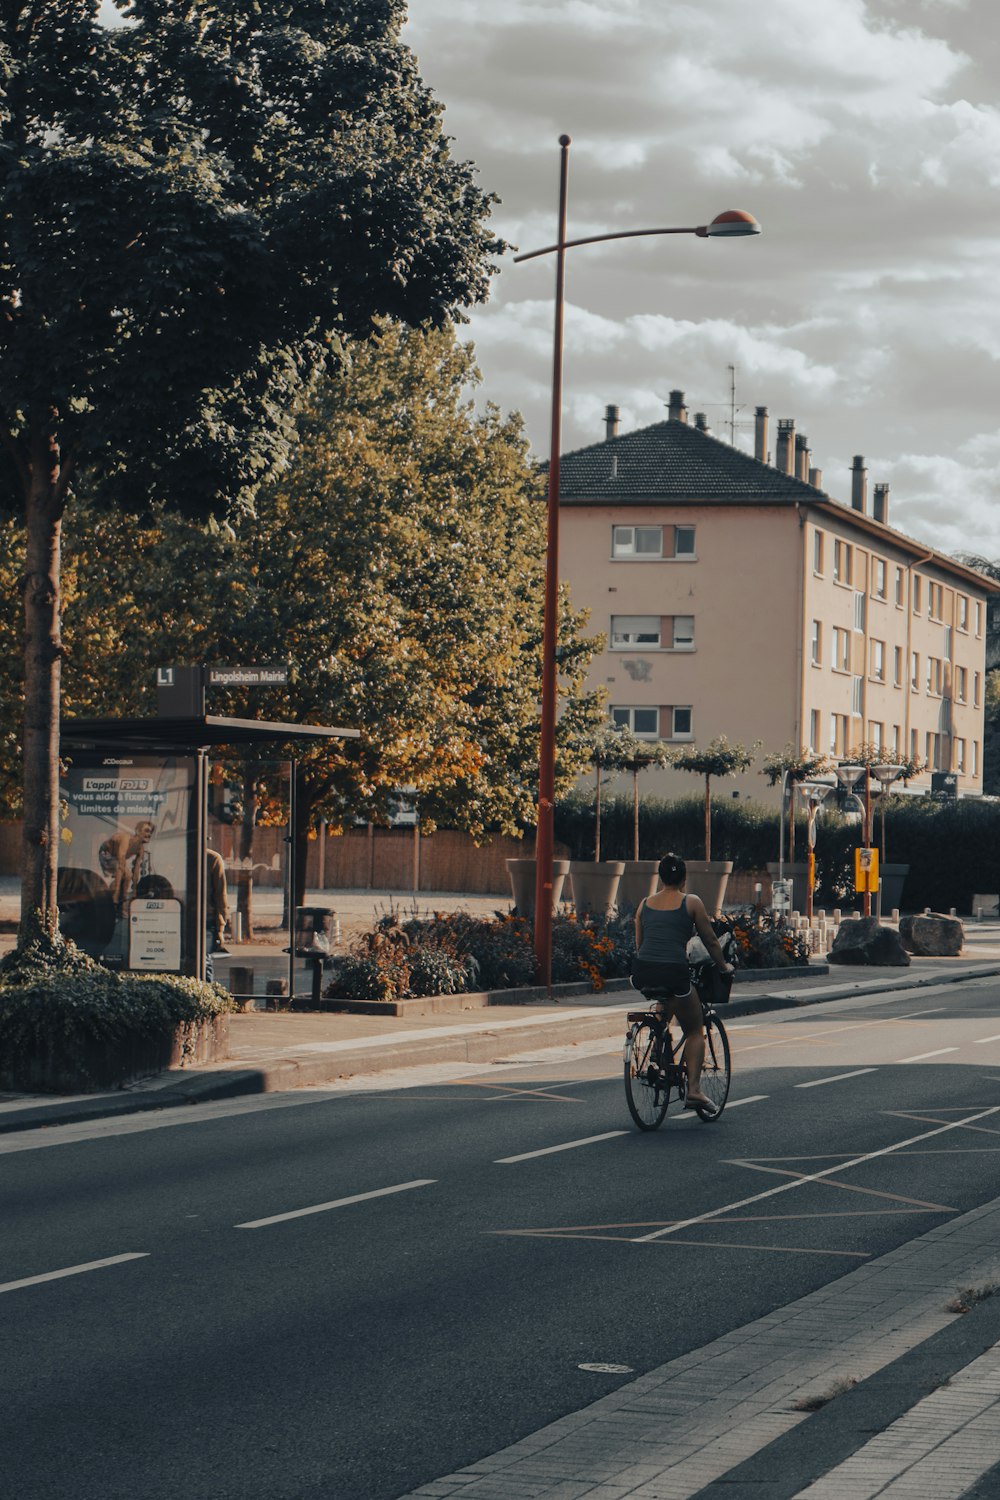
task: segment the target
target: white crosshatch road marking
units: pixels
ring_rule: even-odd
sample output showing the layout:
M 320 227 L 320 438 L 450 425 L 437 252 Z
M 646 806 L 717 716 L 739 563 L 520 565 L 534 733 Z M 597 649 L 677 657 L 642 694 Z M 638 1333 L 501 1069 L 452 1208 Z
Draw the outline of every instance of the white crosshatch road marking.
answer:
M 391 1195 L 432 1184 L 435 1179 L 421 1179 L 380 1189 L 352 1195 L 339 1199 L 251 1221 L 244 1222 L 233 1226 L 239 1229 L 255 1229 L 329 1211 L 358 1203 Z

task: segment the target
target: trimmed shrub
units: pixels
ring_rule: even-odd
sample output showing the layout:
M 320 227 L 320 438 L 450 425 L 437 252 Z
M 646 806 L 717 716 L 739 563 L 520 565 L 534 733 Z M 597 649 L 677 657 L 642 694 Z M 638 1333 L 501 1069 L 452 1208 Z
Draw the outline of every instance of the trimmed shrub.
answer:
M 116 973 L 93 961 L 65 939 L 39 931 L 30 941 L 6 956 L 0 967 L 0 1087 L 51 1092 L 83 1092 L 120 1086 L 131 1078 L 153 1073 L 194 1055 L 203 1027 L 236 1008 L 229 994 L 220 987 L 179 976 Z

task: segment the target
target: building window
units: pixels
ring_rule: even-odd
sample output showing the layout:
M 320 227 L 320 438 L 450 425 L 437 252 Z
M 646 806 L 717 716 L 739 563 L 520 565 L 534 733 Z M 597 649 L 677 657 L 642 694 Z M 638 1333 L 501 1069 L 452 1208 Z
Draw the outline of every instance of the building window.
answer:
M 968 633 L 969 611 L 969 600 L 967 596 L 959 594 L 957 597 L 957 617 L 958 629 L 964 633 Z
M 963 667 L 956 667 L 955 674 L 955 700 L 961 703 L 966 703 L 967 687 L 967 669 Z
M 971 773 L 973 777 L 978 777 L 979 773 L 979 742 L 974 740 L 972 743 L 972 752 Z
M 909 759 L 914 762 L 919 761 L 918 740 L 918 731 L 913 727 L 910 732 L 910 748 Z
M 822 622 L 814 619 L 812 623 L 811 650 L 811 660 L 813 665 L 820 666 L 822 662 Z
M 863 679 L 858 676 L 852 677 L 852 714 L 856 717 L 862 716 L 863 694 Z
M 862 633 L 866 630 L 867 614 L 867 599 L 865 593 L 857 590 L 854 595 L 854 629 Z
M 813 569 L 814 573 L 821 576 L 823 574 L 824 556 L 824 533 L 818 529 L 814 531 L 813 546 Z
M 871 592 L 874 597 L 884 600 L 886 596 L 886 578 L 887 570 L 886 563 L 883 559 L 875 557 L 872 561 L 872 577 Z
M 892 728 L 892 752 L 894 759 L 898 761 L 901 756 L 901 746 L 902 738 L 901 727 L 896 723 Z
M 885 681 L 885 643 L 873 638 L 870 643 L 870 653 L 871 657 L 870 670 L 870 676 L 875 680 L 881 682 Z
M 952 661 L 953 641 L 952 626 L 945 626 L 944 633 L 944 659 L 948 661 Z
M 979 708 L 981 705 L 980 701 L 981 697 L 981 676 L 979 672 L 973 673 L 973 706 Z
M 922 579 L 920 575 L 914 574 L 912 582 L 912 607 L 913 613 L 917 614 L 921 612 L 922 602 Z
M 842 540 L 835 540 L 833 572 L 834 581 L 850 586 L 852 579 L 852 547 Z
M 677 526 L 673 527 L 674 535 L 674 558 L 693 558 L 695 554 L 695 528 L 691 526 Z
M 957 772 L 964 773 L 966 769 L 966 742 L 964 738 L 955 738 L 955 766 L 954 768 Z
M 612 538 L 612 558 L 660 558 L 663 554 L 663 528 L 659 526 L 614 526 Z
M 809 751 L 813 754 L 819 754 L 819 744 L 821 732 L 821 718 L 819 709 L 810 711 L 810 724 Z
M 661 620 L 659 616 L 622 616 L 611 616 L 611 649 L 624 649 L 642 646 L 653 648 L 659 648 L 661 644 Z
M 910 683 L 912 691 L 919 691 L 920 687 L 920 660 L 918 652 L 914 651 L 911 654 L 911 674 Z
M 884 740 L 884 724 L 877 721 L 869 721 L 868 739 L 874 748 L 880 753 L 882 752 Z
M 674 650 L 694 650 L 694 616 L 674 616 L 673 620 L 672 645 Z
M 899 646 L 894 647 L 893 664 L 893 674 L 894 686 L 901 687 L 903 679 L 903 648 Z
M 833 654 L 832 666 L 835 671 L 845 672 L 849 671 L 849 632 L 840 627 L 833 627 L 832 640 Z
M 671 733 L 673 738 L 690 738 L 693 733 L 693 712 L 691 706 L 674 706 L 671 711 Z
M 977 601 L 975 607 L 975 634 L 978 639 L 982 635 L 982 604 Z
M 930 582 L 928 591 L 929 595 L 928 610 L 930 618 L 939 621 L 943 618 L 943 587 L 939 583 Z
M 905 604 L 905 570 L 901 567 L 897 566 L 895 570 L 895 600 L 896 606 L 902 608 Z
M 942 664 L 940 659 L 928 657 L 926 679 L 927 693 L 932 696 L 941 696 Z
M 659 709 L 655 707 L 613 707 L 611 711 L 613 721 L 617 726 L 629 728 L 637 737 L 656 739 L 659 735 Z
M 829 751 L 831 755 L 842 756 L 846 754 L 848 721 L 846 715 L 830 714 L 830 732 Z
M 925 738 L 925 758 L 928 768 L 933 770 L 940 769 L 938 764 L 940 735 L 927 731 Z

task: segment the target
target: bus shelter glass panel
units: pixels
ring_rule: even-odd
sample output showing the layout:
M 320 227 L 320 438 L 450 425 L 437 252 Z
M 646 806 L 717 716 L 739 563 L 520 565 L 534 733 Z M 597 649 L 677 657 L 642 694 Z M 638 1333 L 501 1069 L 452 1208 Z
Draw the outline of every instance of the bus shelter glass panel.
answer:
M 65 811 L 59 852 L 58 899 L 61 931 L 85 952 L 113 968 L 179 973 L 191 971 L 184 912 L 194 893 L 189 891 L 190 853 L 197 784 L 196 758 L 121 753 L 113 756 L 77 753 L 65 759 L 60 789 Z
M 290 967 L 288 949 L 289 827 L 289 762 L 231 759 L 211 761 L 208 776 L 206 896 L 207 948 L 211 978 L 245 998 L 251 994 L 260 1006 L 270 997 L 285 998 L 289 992 Z

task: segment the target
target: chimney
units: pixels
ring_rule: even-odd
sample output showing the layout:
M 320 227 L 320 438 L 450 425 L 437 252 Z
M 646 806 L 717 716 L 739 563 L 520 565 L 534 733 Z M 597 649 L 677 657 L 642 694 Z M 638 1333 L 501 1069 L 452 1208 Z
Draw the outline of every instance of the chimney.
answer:
M 703 412 L 697 412 L 695 415 L 695 426 L 697 430 L 706 434 L 710 432 L 706 414 Z
M 867 506 L 867 472 L 862 455 L 856 455 L 853 460 L 852 473 L 852 496 L 851 500 L 852 508 L 866 514 Z
M 793 471 L 794 450 L 795 444 L 794 419 L 779 419 L 775 466 L 780 472 L 791 475 Z
M 812 486 L 818 489 L 822 489 L 822 470 L 816 467 L 809 468 L 808 483 Z
M 874 486 L 873 507 L 873 516 L 876 521 L 884 525 L 888 525 L 888 511 L 889 489 L 888 483 L 881 483 Z
M 606 432 L 606 442 L 618 437 L 620 417 L 620 411 L 618 405 L 607 405 L 605 414 Z
M 768 407 L 759 405 L 755 410 L 755 440 L 754 455 L 755 459 L 763 463 L 767 463 L 769 458 L 767 443 L 768 433 Z
M 810 451 L 808 445 L 808 438 L 804 435 L 797 435 L 795 439 L 795 477 L 804 482 L 808 482 Z
M 678 421 L 683 423 L 687 423 L 687 411 L 684 401 L 684 392 L 679 390 L 672 390 L 670 394 L 668 409 L 668 420 Z

